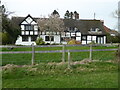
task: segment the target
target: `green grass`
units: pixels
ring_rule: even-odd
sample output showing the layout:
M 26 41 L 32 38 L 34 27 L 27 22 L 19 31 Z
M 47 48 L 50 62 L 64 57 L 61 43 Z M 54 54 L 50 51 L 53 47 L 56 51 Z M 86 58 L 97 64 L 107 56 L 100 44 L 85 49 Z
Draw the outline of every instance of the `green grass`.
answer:
M 45 51 L 48 50 L 46 51 L 51 50 L 62 50 L 62 47 L 35 47 L 35 51 Z M 30 47 L 26 47 L 16 48 L 17 47 L 13 48 L 14 49 L 10 50 L 7 48 L 2 48 L 2 51 L 32 51 L 32 48 Z M 80 50 L 89 49 L 89 47 L 85 46 L 74 46 L 70 47 L 65 47 L 66 50 L 69 50 L 67 49 L 72 50 Z M 114 49 L 119 47 L 111 47 L 113 46 L 109 47 L 101 46 L 96 46 L 98 47 L 93 47 L 93 49 Z
M 27 64 L 31 64 L 31 62 L 32 54 L 3 54 L 2 57 L 2 65 L 11 64 L 16 64 L 20 65 Z M 61 62 L 62 60 L 62 53 L 35 53 L 35 63 L 46 62 L 46 63 L 49 62 Z M 116 59 L 115 55 L 115 51 L 94 51 L 92 54 L 92 58 L 95 60 L 114 60 Z M 79 61 L 84 59 L 89 58 L 89 52 L 71 52 L 71 60 L 74 61 Z M 34 49 L 36 50 L 34 51 L 38 51 L 53 50 L 62 50 L 62 47 L 38 47 Z M 2 48 L 2 51 L 31 51 L 31 48 L 29 47 L 24 48 L 26 47 L 22 48 L 13 48 L 12 50 L 8 50 L 8 48 Z M 66 50 L 80 50 L 78 49 L 85 50 L 90 48 L 85 46 L 84 47 L 82 46 L 83 47 L 77 46 L 73 46 L 75 47 L 65 47 Z M 106 47 L 100 46 L 98 47 L 93 47 L 93 49 L 109 49 L 118 48 L 116 47 Z M 66 52 L 65 59 L 67 62 L 67 54 Z
M 26 64 L 31 64 L 31 62 L 32 54 L 3 54 L 2 57 L 2 65 L 11 64 L 23 65 Z M 36 53 L 35 56 L 35 63 L 39 63 L 43 62 L 47 63 L 48 62 L 61 62 L 62 60 L 62 53 Z M 115 55 L 115 51 L 101 51 L 97 52 L 98 51 L 94 52 L 93 51 L 92 58 L 93 56 L 93 60 L 104 60 L 102 61 L 110 60 L 114 60 L 116 59 Z M 79 61 L 84 59 L 89 58 L 89 52 L 71 52 L 71 60 L 74 61 Z M 65 57 L 65 61 L 69 60 L 66 58 L 68 57 L 66 52 Z
M 116 59 L 115 55 L 115 51 L 94 51 L 93 53 L 92 51 L 92 56 L 93 60 L 98 60 L 101 62 L 93 62 L 88 64 L 74 65 L 71 66 L 71 69 L 67 69 L 67 64 L 61 65 L 51 64 L 51 62 L 61 62 L 62 54 L 63 53 L 36 53 L 35 56 L 35 63 L 39 63 L 39 65 L 23 67 L 20 66 L 25 64 L 30 65 L 31 63 L 31 59 L 32 55 L 30 54 L 3 54 L 2 57 L 2 65 L 10 64 L 14 64 L 21 65 L 18 67 L 8 67 L 8 69 L 3 69 L 2 72 L 3 80 L 2 84 L 3 88 L 117 88 L 118 86 L 118 68 L 117 64 L 110 62 L 106 62 L 104 61 L 110 60 L 114 60 Z M 71 52 L 71 60 L 74 61 L 79 61 L 84 59 L 89 58 L 89 52 Z M 36 51 L 53 50 L 62 50 L 62 47 L 46 47 L 42 48 L 38 47 L 40 48 L 35 48 Z M 27 48 L 14 48 L 13 50 L 9 50 L 6 48 L 2 48 L 2 51 L 31 51 L 31 48 Z M 67 47 L 64 49 L 69 50 L 76 50 L 80 49 L 84 50 L 85 49 L 89 49 L 89 47 L 81 47 L 75 46 L 77 47 Z M 107 49 L 118 48 L 116 47 L 104 47 L 100 46 L 102 47 L 93 47 L 93 49 Z M 67 52 L 65 55 L 65 59 L 67 62 Z M 49 65 L 48 63 L 49 61 Z
M 71 66 L 71 69 L 67 69 L 67 64 L 61 65 L 56 65 L 56 63 L 52 64 L 44 64 L 42 63 L 38 65 L 26 67 L 17 67 L 19 68 L 12 67 L 8 67 L 8 69 L 3 69 L 2 74 L 3 72 L 3 88 L 117 88 L 118 86 L 118 68 L 117 64 L 110 62 L 91 62 L 93 63 L 79 65 L 81 64 Z

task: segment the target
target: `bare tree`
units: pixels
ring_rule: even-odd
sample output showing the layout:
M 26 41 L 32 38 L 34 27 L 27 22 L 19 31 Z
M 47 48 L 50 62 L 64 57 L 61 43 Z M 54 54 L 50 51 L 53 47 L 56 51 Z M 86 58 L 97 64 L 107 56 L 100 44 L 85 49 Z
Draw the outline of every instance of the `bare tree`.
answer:
M 51 43 L 52 35 L 54 35 L 54 31 L 56 33 L 57 32 L 61 33 L 64 32 L 64 24 L 63 20 L 58 17 L 60 16 L 56 14 L 54 15 L 48 15 L 49 18 L 42 18 L 37 21 L 38 23 L 38 24 L 40 31 L 47 32 L 48 32 L 49 37 L 50 41 L 50 45 Z
M 120 35 L 120 10 L 119 9 L 117 10 L 112 13 L 114 18 L 118 19 L 118 23 L 117 21 L 118 24 L 116 26 L 118 27 L 118 31 Z
M 120 11 L 118 10 L 116 10 L 112 13 L 114 18 L 119 18 L 120 16 Z
M 37 20 L 38 26 L 41 32 L 42 31 L 46 31 L 47 25 L 47 18 L 43 17 L 44 18 L 41 18 Z

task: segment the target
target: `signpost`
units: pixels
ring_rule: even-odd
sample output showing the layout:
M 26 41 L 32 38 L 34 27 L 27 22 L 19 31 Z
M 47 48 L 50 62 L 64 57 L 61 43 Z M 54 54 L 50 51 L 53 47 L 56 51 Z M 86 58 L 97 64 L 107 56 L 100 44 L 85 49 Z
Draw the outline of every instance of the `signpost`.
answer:
M 0 3 L 0 33 L 2 30 L 2 11 L 1 0 Z
M 118 3 L 118 31 L 120 34 L 120 0 Z

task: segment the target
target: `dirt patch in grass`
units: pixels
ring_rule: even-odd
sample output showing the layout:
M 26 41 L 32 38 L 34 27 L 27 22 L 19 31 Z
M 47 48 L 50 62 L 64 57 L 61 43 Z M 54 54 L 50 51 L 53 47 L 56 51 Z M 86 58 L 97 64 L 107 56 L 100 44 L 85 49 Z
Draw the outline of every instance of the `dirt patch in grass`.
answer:
M 52 66 L 53 65 L 59 66 L 62 65 L 66 65 L 69 63 L 67 62 L 61 62 L 59 63 L 55 62 L 52 62 L 48 63 L 43 63 L 31 65 L 20 65 L 8 64 L 4 66 L 1 67 L 3 71 L 4 70 L 18 68 L 23 68 L 21 67 L 26 68 L 27 68 L 35 66 L 39 66 L 40 64 L 44 64 Z M 103 61 L 98 60 L 94 60 L 84 59 L 84 60 L 72 62 L 70 62 L 70 65 L 75 65 L 84 64 L 88 64 L 94 62 L 104 62 L 117 63 L 113 60 Z

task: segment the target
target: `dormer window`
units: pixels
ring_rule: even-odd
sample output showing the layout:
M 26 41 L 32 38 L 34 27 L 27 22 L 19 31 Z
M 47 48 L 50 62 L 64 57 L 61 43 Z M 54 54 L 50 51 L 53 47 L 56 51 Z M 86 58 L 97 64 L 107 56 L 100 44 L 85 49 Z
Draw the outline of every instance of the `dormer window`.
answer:
M 100 28 L 96 27 L 97 28 L 92 28 L 87 32 L 92 33 L 102 33 L 102 30 Z
M 69 27 L 68 30 L 70 32 L 74 32 L 78 31 L 78 28 L 74 27 Z
M 25 30 L 34 30 L 34 26 L 32 25 L 25 25 Z
M 98 28 L 92 28 L 88 31 L 98 32 L 102 30 Z
M 97 32 L 102 31 L 98 28 L 96 28 L 95 31 Z
M 74 30 L 77 31 L 78 30 L 75 26 Z

